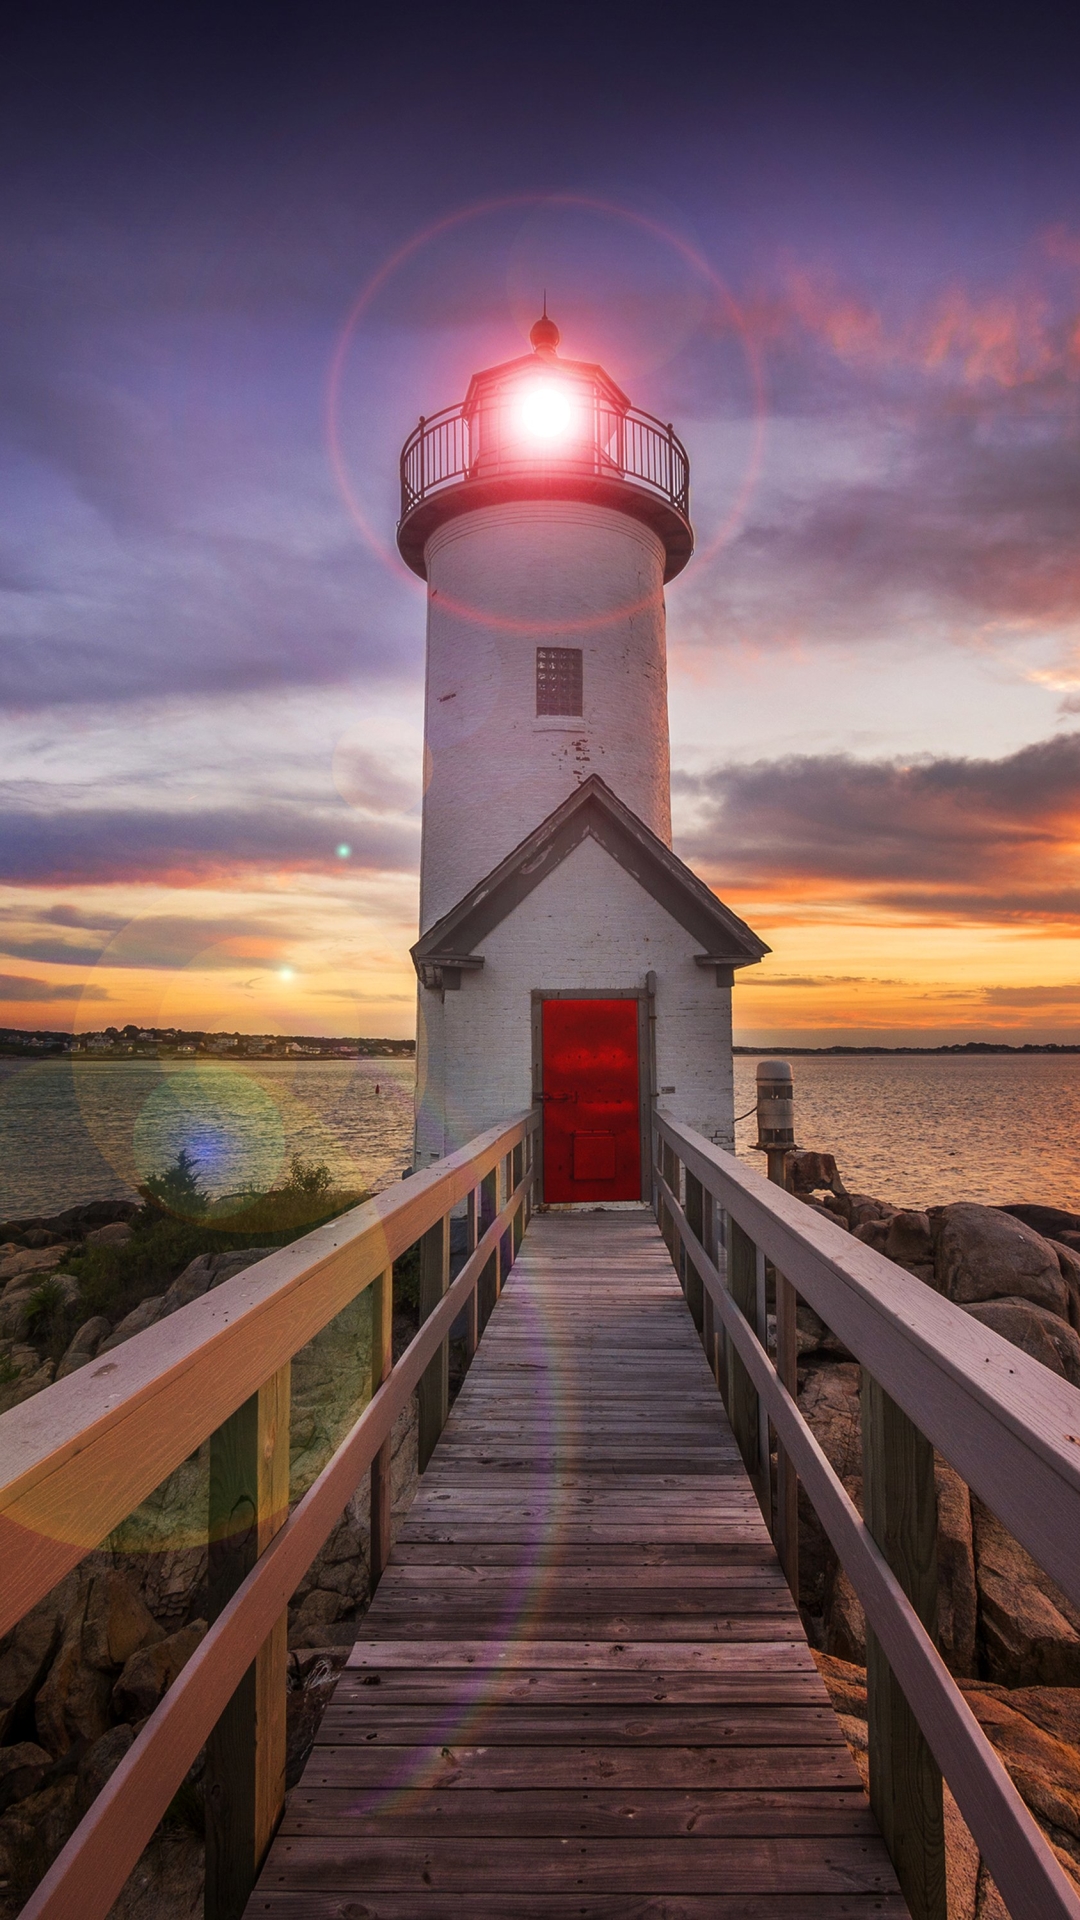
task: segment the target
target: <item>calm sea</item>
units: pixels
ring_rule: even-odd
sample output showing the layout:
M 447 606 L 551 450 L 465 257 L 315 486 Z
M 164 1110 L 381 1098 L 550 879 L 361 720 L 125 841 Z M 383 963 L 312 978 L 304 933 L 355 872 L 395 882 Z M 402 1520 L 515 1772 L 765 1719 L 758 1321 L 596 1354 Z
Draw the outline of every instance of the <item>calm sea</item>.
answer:
M 341 1184 L 378 1189 L 396 1180 L 411 1159 L 413 1066 L 409 1061 L 286 1062 L 0 1061 L 0 1218 L 49 1211 L 90 1198 L 132 1196 L 137 1183 L 169 1163 L 183 1145 L 196 1155 L 206 1185 L 215 1192 L 272 1184 L 295 1154 L 327 1164 Z M 799 1144 L 834 1153 L 847 1186 L 904 1205 L 925 1205 L 966 1198 L 987 1202 L 1037 1201 L 1080 1209 L 1080 1056 L 793 1058 Z M 755 1059 L 736 1059 L 736 1114 L 753 1106 Z M 759 1169 L 761 1158 L 749 1152 L 754 1124 L 748 1119 L 737 1127 L 739 1150 Z

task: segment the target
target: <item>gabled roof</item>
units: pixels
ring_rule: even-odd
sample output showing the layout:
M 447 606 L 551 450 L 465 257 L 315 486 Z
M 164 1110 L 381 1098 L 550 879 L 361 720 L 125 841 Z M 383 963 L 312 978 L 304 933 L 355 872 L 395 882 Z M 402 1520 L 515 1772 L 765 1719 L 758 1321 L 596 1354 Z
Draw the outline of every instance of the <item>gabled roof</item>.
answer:
M 463 899 L 428 930 L 410 951 L 418 974 L 425 986 L 443 985 L 443 975 L 482 967 L 479 943 L 587 837 L 593 838 L 680 924 L 700 942 L 704 951 L 695 957 L 700 965 L 731 969 L 758 962 L 771 950 L 622 802 L 598 775 L 591 775 Z

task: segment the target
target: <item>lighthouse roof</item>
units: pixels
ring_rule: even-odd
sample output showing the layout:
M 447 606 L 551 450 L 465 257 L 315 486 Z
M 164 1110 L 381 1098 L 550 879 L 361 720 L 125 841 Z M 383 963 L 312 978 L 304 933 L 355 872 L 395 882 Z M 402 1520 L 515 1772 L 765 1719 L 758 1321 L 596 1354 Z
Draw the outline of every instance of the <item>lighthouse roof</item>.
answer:
M 420 938 L 410 952 L 423 984 L 435 985 L 446 971 L 473 970 L 484 964 L 479 945 L 585 838 L 592 838 L 703 947 L 697 963 L 725 972 L 758 962 L 771 950 L 626 806 L 599 776 L 592 775 L 542 821 L 538 827 Z

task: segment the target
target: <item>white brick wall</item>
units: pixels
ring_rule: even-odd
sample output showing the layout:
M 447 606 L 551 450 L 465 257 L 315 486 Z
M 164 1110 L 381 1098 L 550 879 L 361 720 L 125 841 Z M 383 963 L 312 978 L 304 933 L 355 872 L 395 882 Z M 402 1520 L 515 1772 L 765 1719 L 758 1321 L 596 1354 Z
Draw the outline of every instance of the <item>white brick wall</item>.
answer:
M 531 990 L 535 989 L 641 989 L 650 970 L 657 975 L 656 1012 L 657 1084 L 665 1107 L 724 1146 L 733 1145 L 731 991 L 716 987 L 714 972 L 693 964 L 700 945 L 595 841 L 588 837 L 483 942 L 484 970 L 463 976 L 460 991 L 419 993 L 416 1165 L 425 1165 L 532 1102 Z
M 421 862 L 421 931 L 426 931 L 550 813 L 587 775 L 597 772 L 648 826 L 670 845 L 670 791 L 662 542 L 648 527 L 616 510 L 569 502 L 517 501 L 449 519 L 431 535 L 426 551 L 429 578 L 424 805 Z M 584 712 L 581 720 L 536 719 L 535 656 L 538 644 L 583 649 Z

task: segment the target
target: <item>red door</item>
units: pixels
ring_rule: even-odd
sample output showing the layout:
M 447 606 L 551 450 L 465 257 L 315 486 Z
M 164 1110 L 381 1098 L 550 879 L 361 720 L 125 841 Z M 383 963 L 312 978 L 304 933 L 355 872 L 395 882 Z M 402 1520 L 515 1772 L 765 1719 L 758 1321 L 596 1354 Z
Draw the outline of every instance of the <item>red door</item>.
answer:
M 639 1052 L 637 999 L 551 999 L 542 1004 L 542 1057 L 544 1197 L 549 1203 L 641 1199 Z

